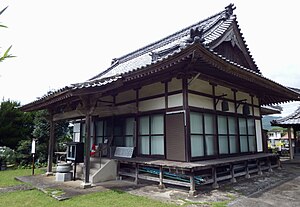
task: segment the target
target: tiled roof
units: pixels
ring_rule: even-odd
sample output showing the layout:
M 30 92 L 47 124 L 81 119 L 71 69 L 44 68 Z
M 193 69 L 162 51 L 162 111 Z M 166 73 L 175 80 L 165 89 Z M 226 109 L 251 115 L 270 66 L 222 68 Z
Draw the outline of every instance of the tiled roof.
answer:
M 32 105 L 36 103 L 52 99 L 55 99 L 51 101 L 54 102 L 73 96 L 71 95 L 72 91 L 74 91 L 77 89 L 87 88 L 103 86 L 111 83 L 116 81 L 122 77 L 120 76 L 114 76 L 112 77 L 99 79 L 95 79 L 92 81 L 88 81 L 80 83 L 72 84 L 63 88 L 53 91 L 52 91 L 41 97 L 37 100 L 27 105 Z M 21 108 L 24 107 L 23 105 Z
M 280 119 L 275 120 L 271 121 L 271 124 L 275 126 L 288 125 L 300 125 L 300 107 L 298 107 L 296 111 L 289 115 Z
M 174 52 L 178 52 L 182 49 L 187 45 L 190 38 L 190 34 L 191 30 L 201 30 L 202 34 L 201 35 L 203 39 L 202 44 L 210 48 L 210 44 L 223 36 L 230 27 L 235 23 L 237 27 L 236 16 L 232 13 L 235 7 L 231 4 L 225 8 L 225 10 L 218 13 L 208 18 L 190 26 L 183 29 L 169 36 L 140 49 L 119 58 L 115 58 L 110 68 L 90 79 L 91 80 L 102 78 L 106 78 L 111 76 L 120 75 L 133 71 L 134 71 L 152 64 L 174 53 Z M 251 58 L 257 70 L 254 72 L 260 73 L 255 64 L 253 59 Z M 243 40 L 245 45 L 248 51 L 250 57 L 251 57 L 250 53 L 243 38 Z M 234 64 L 238 64 L 231 61 Z

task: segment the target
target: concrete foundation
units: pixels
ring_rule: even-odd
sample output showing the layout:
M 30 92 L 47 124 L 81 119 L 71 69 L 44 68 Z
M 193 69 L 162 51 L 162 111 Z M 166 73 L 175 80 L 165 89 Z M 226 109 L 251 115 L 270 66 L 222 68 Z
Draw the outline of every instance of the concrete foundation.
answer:
M 58 172 L 60 173 L 56 173 L 56 181 L 63 182 L 67 181 L 71 181 L 72 179 L 72 173 L 70 172 L 62 173 Z

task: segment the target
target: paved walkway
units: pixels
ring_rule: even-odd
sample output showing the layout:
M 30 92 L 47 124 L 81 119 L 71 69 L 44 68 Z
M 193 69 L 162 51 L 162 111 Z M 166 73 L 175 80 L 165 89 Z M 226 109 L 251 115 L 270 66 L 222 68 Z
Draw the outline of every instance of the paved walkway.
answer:
M 68 199 L 74 196 L 88 194 L 88 193 L 99 192 L 104 191 L 110 189 L 118 189 L 127 188 L 135 185 L 131 182 L 121 181 L 110 181 L 103 183 L 100 185 L 89 188 L 83 189 L 82 185 L 81 187 L 82 181 L 80 180 L 64 182 L 59 182 L 55 181 L 55 176 L 47 176 L 43 174 L 44 175 L 27 176 L 19 177 L 15 178 L 21 182 L 28 183 L 35 188 L 40 190 L 50 195 L 58 200 L 63 200 Z
M 9 192 L 19 191 L 24 190 L 30 190 L 34 189 L 33 187 L 25 184 L 21 184 L 21 185 L 12 186 L 1 188 L 0 189 L 0 193 Z

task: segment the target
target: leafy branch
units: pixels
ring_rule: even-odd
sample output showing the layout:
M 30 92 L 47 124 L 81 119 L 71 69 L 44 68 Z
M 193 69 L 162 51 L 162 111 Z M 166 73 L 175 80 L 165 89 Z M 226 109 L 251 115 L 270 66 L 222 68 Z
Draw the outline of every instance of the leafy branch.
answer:
M 11 58 L 16 56 L 13 56 L 10 54 L 9 53 L 12 47 L 11 45 L 4 53 L 2 56 L 0 53 L 0 62 L 1 62 L 7 58 Z M 0 11 L 0 16 L 8 7 L 8 6 L 6 7 Z M 0 27 L 5 28 L 7 28 L 7 26 L 3 25 L 0 23 Z
M 4 59 L 9 58 L 16 57 L 8 53 L 11 51 L 9 50 L 13 47 L 11 45 L 4 53 L 0 58 L 0 62 L 2 62 Z

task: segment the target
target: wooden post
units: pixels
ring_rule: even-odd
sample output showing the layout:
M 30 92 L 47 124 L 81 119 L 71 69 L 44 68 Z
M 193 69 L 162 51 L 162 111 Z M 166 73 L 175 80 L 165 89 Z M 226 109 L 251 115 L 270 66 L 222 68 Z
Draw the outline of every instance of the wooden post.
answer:
M 282 165 L 280 160 L 280 156 L 277 156 L 277 161 L 278 169 L 282 170 L 280 169 L 282 169 Z
M 47 170 L 46 175 L 49 176 L 53 175 L 52 168 L 53 159 L 54 137 L 54 124 L 53 117 L 51 114 L 50 119 L 50 133 L 49 142 L 48 153 L 48 157 Z
M 91 120 L 91 116 L 88 112 L 86 115 L 86 121 L 85 119 L 86 126 L 86 130 L 85 147 L 85 158 L 84 162 L 85 166 L 84 181 L 84 187 L 86 187 L 90 185 L 89 183 L 90 183 L 89 177 L 90 175 L 90 140 L 91 136 L 90 132 Z
M 268 170 L 269 172 L 273 172 L 271 165 L 271 162 L 269 157 L 267 158 L 268 168 L 269 166 Z
M 32 156 L 32 175 L 34 175 L 35 165 L 35 153 L 33 153 Z M 0 165 L 0 167 L 1 167 L 1 166 Z
M 261 169 L 261 163 L 259 159 L 257 159 L 257 165 L 258 171 L 258 175 L 263 175 L 263 173 Z
M 120 175 L 120 163 L 121 162 L 117 161 L 117 173 L 116 180 L 121 180 L 122 179 Z
M 77 180 L 76 179 L 76 172 L 77 164 L 75 160 L 74 164 L 73 177 L 73 181 Z
M 138 184 L 138 176 L 139 170 L 139 166 L 136 162 L 135 167 L 135 181 L 134 181 L 137 186 Z
M 217 170 L 215 166 L 213 167 L 212 168 L 212 176 L 214 183 L 213 181 L 212 188 L 214 188 L 214 189 L 219 188 L 219 186 L 217 182 Z
M 190 178 L 190 187 L 189 196 L 195 196 L 196 195 L 195 184 L 194 173 L 191 173 Z
M 231 181 L 232 183 L 236 183 L 236 179 L 234 175 L 234 166 L 231 162 L 230 167 L 231 177 Z
M 245 167 L 246 173 L 245 178 L 249 179 L 250 177 L 249 170 L 248 161 L 245 162 Z
M 159 184 L 158 188 L 160 189 L 164 189 L 165 187 L 163 183 L 163 169 L 161 165 L 159 168 L 160 172 L 159 170 Z
M 294 158 L 293 153 L 294 155 L 293 151 L 292 142 L 291 135 L 291 131 L 292 127 L 288 127 L 288 134 L 289 144 L 289 148 L 290 160 L 291 160 Z

